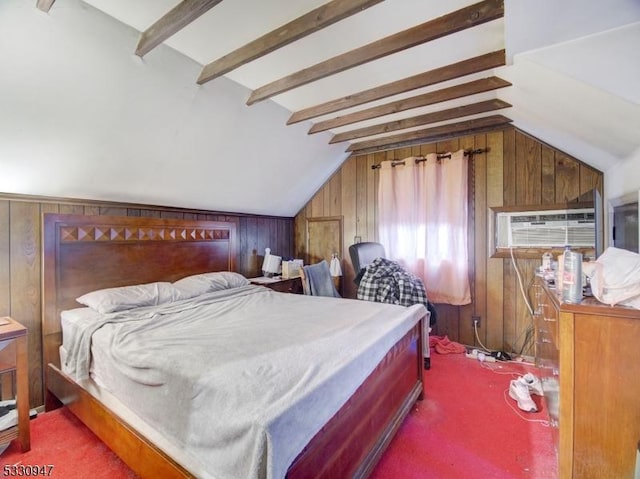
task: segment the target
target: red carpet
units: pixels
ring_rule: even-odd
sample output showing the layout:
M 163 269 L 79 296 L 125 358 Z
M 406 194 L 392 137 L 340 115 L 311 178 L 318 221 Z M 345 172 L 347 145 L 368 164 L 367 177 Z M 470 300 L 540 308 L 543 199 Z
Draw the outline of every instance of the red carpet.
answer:
M 137 476 L 109 449 L 69 411 L 64 408 L 40 415 L 31 421 L 31 451 L 21 454 L 18 441 L 13 441 L 9 447 L 0 457 L 0 465 L 46 466 L 52 464 L 51 474 L 47 476 L 41 474 L 37 477 L 48 477 L 64 479 L 123 479 L 128 478 L 135 479 Z M 4 471 L 0 467 L 0 474 Z
M 420 478 L 456 479 L 463 478 L 557 478 L 556 459 L 552 444 L 551 429 L 538 422 L 529 422 L 526 420 L 543 421 L 548 417 L 539 397 L 533 396 L 541 411 L 533 414 L 512 410 L 516 403 L 505 394 L 511 379 L 522 373 L 523 365 L 511 363 L 488 363 L 483 365 L 460 354 L 440 355 L 433 353 L 431 370 L 425 372 L 425 399 L 418 403 L 404 423 L 372 475 L 373 479 L 401 478 L 405 479 Z M 32 451 L 21 454 L 15 440 L 0 457 L 0 465 L 54 465 L 51 477 L 69 479 L 135 478 L 134 474 L 66 409 L 62 409 L 41 415 L 31 421 Z
M 548 416 L 540 397 L 532 396 L 538 407 L 538 413 L 526 413 L 519 410 L 507 392 L 510 380 L 534 368 L 525 369 L 525 365 L 510 362 L 480 363 L 461 354 L 443 355 L 432 354 L 432 368 L 424 373 L 425 385 L 425 399 L 417 405 L 402 426 L 373 474 L 371 479 L 404 478 L 436 479 L 478 478 L 512 479 L 521 478 L 557 478 L 557 462 L 552 440 L 552 429 L 545 424 Z

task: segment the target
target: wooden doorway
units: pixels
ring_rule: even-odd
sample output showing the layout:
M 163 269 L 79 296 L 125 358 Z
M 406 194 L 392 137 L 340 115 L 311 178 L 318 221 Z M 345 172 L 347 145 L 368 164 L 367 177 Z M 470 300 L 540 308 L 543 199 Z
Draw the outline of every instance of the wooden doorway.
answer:
M 342 216 L 306 218 L 307 234 L 307 239 L 305 264 L 312 264 L 321 262 L 323 259 L 330 263 L 333 253 L 337 254 L 343 269 L 343 252 L 342 248 L 343 242 L 343 220 Z M 342 283 L 339 278 L 336 282 L 336 287 L 342 296 Z

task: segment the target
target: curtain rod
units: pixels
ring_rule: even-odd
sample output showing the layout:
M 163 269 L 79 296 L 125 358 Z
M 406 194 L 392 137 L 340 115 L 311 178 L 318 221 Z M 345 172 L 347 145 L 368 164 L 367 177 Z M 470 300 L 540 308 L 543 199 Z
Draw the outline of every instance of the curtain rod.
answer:
M 464 153 L 465 156 L 472 156 L 475 154 L 480 154 L 489 151 L 489 148 L 483 149 L 465 150 Z M 451 153 L 437 153 L 437 159 L 451 158 Z M 392 167 L 405 164 L 404 160 L 400 160 L 394 159 L 391 164 Z M 428 159 L 423 155 L 415 157 L 415 162 L 416 164 L 423 161 L 425 161 Z M 381 166 L 381 164 L 375 164 L 370 167 L 373 169 L 379 169 Z

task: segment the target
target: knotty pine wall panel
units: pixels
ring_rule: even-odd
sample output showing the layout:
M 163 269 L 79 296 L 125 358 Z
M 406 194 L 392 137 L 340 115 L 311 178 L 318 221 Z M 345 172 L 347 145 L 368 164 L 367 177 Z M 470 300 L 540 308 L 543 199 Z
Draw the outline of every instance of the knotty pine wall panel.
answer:
M 555 203 L 555 151 L 544 144 L 541 149 L 541 178 L 542 182 L 541 193 L 541 204 L 550 204 Z
M 10 237 L 9 268 L 10 273 L 9 294 L 10 298 L 9 312 L 12 317 L 20 322 L 28 329 L 29 379 L 30 397 L 34 398 L 41 386 L 42 368 L 41 360 L 42 356 L 41 329 L 41 278 L 40 271 L 41 259 L 40 236 L 40 206 L 34 203 L 13 201 L 10 204 L 9 233 Z
M 357 225 L 358 221 L 357 212 L 357 198 L 355 188 L 357 181 L 357 157 L 350 157 L 341 169 L 342 177 L 341 181 L 342 187 L 341 201 L 342 209 L 341 213 L 343 218 L 343 246 L 342 251 L 348 255 L 348 247 L 351 243 L 347 244 L 346 238 L 353 238 L 358 235 Z M 349 262 L 342 261 L 343 269 L 342 288 L 343 294 L 347 297 L 355 297 L 356 292 L 354 282 L 355 275 L 352 264 Z M 368 237 L 361 237 L 361 241 L 373 241 Z M 305 263 L 309 260 L 305 259 Z
M 504 189 L 503 206 L 531 206 L 564 203 L 595 188 L 602 194 L 603 174 L 574 158 L 543 143 L 521 131 L 511 128 L 504 132 L 503 152 L 504 156 L 504 170 L 503 177 Z M 504 326 L 502 332 L 502 345 L 505 350 L 533 354 L 533 348 L 522 349 L 531 328 L 531 320 L 526 303 L 523 298 L 513 261 L 508 259 L 488 261 L 503 261 L 502 274 L 496 272 L 488 276 L 487 280 L 492 283 L 502 279 L 503 289 L 503 310 Z M 541 261 L 537 259 L 516 258 L 515 262 L 521 275 L 525 291 L 529 290 L 536 269 Z M 495 336 L 489 343 L 500 344 Z M 494 332 L 489 324 L 489 333 Z M 497 203 L 489 206 L 499 206 Z
M 9 212 L 10 202 L 5 200 L 0 200 L 0 316 L 4 316 L 9 315 L 10 311 L 10 248 L 9 226 L 10 220 Z
M 112 204 L 107 202 L 55 199 L 16 195 L 0 195 L 0 316 L 10 315 L 28 328 L 30 399 L 31 408 L 43 405 L 42 345 L 41 336 L 41 243 L 42 213 L 130 216 L 136 216 L 235 222 L 237 226 L 238 254 L 236 259 L 237 271 L 248 277 L 260 276 L 265 247 L 270 247 L 273 253 L 287 257 L 294 257 L 294 235 L 293 218 L 256 216 L 152 206 Z
M 488 153 L 474 156 L 470 171 L 470 194 L 471 198 L 469 206 L 470 215 L 468 233 L 469 266 L 472 273 L 469 278 L 473 301 L 470 305 L 460 306 L 460 315 L 463 322 L 466 317 L 470 322 L 473 315 L 481 316 L 481 327 L 476 331 L 481 343 L 486 344 L 489 327 L 489 320 L 494 322 L 500 319 L 496 317 L 489 317 L 487 298 L 488 291 L 487 284 L 476 281 L 476 277 L 486 277 L 488 263 L 486 255 L 487 245 L 486 235 L 482 235 L 473 225 L 487 224 L 487 208 L 490 193 L 487 180 L 489 157 Z M 458 341 L 464 344 L 476 344 L 476 332 L 472 328 L 458 324 Z M 478 136 L 464 138 L 459 147 L 465 149 L 486 148 L 486 135 L 476 135 Z
M 511 258 L 490 257 L 489 222 L 493 207 L 546 205 L 566 201 L 596 187 L 602 194 L 603 177 L 602 173 L 512 127 L 503 130 L 457 138 L 445 141 L 350 157 L 318 191 L 296 216 L 294 224 L 295 250 L 297 257 L 306 259 L 307 230 L 306 225 L 307 218 L 343 216 L 343 292 L 346 297 L 356 298 L 354 272 L 348 254 L 348 248 L 358 236 L 361 241 L 377 241 L 377 198 L 378 170 L 372 170 L 371 165 L 386 160 L 463 149 L 489 148 L 487 153 L 475 156 L 469 182 L 473 194 L 469 204 L 470 231 L 469 236 L 469 257 L 472 303 L 464 306 L 436 305 L 438 320 L 434 333 L 468 345 L 478 345 L 471 318 L 475 315 L 482 317 L 477 337 L 486 347 L 520 352 L 533 323 L 521 292 Z M 523 279 L 523 286 L 527 291 L 540 260 L 516 258 L 516 263 Z M 522 352 L 532 354 L 532 350 Z

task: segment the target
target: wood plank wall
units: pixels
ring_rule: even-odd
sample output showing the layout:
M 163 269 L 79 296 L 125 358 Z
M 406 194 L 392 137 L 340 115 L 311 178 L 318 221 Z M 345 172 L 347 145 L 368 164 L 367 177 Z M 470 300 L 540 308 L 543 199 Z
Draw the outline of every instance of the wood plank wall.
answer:
M 43 405 L 42 349 L 41 332 L 41 214 L 46 213 L 129 216 L 141 216 L 218 221 L 231 221 L 237 224 L 239 251 L 236 261 L 238 272 L 248 277 L 259 276 L 265 248 L 270 247 L 274 253 L 287 257 L 293 257 L 293 218 L 256 216 L 140 205 L 130 205 L 91 201 L 87 202 L 0 194 L 0 316 L 10 315 L 28 328 L 30 399 L 31 407 Z
M 488 148 L 487 153 L 474 156 L 470 186 L 474 194 L 470 201 L 470 214 L 469 253 L 471 272 L 472 304 L 459 307 L 437 304 L 438 321 L 434 333 L 468 345 L 479 345 L 473 329 L 471 317 L 477 314 L 481 319 L 478 335 L 481 342 L 488 348 L 533 355 L 533 348 L 522 349 L 533 323 L 519 288 L 517 276 L 510 258 L 490 257 L 488 224 L 491 207 L 544 205 L 565 202 L 597 187 L 602 195 L 603 179 L 602 173 L 511 126 L 504 130 L 457 138 L 446 141 L 351 157 L 342 166 L 320 189 L 295 218 L 295 257 L 306 258 L 306 218 L 342 216 L 344 229 L 342 266 L 344 275 L 342 291 L 345 297 L 355 298 L 354 272 L 348 254 L 348 248 L 357 238 L 363 241 L 377 241 L 377 194 L 378 170 L 372 170 L 370 166 L 384 160 L 464 149 Z M 526 291 L 533 278 L 534 272 L 542 260 L 515 258 Z

